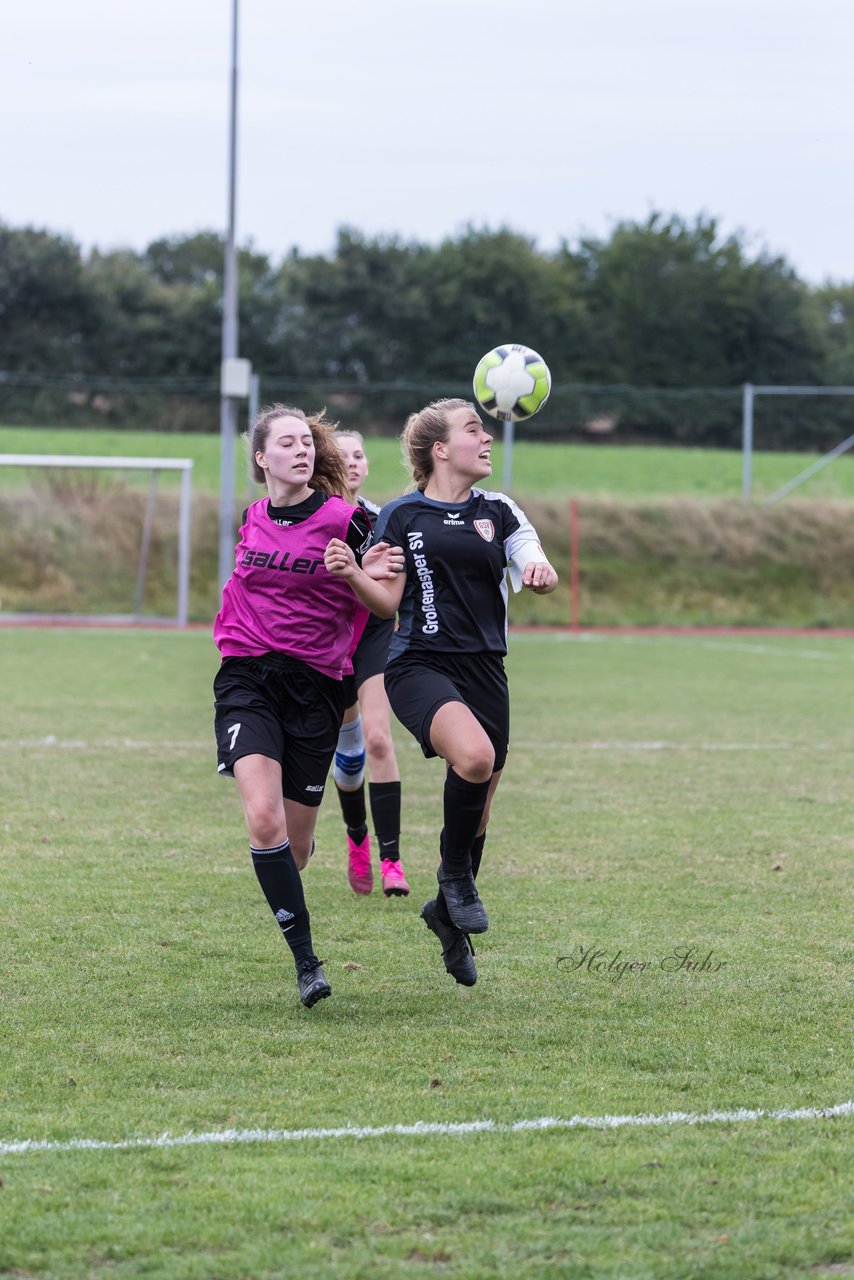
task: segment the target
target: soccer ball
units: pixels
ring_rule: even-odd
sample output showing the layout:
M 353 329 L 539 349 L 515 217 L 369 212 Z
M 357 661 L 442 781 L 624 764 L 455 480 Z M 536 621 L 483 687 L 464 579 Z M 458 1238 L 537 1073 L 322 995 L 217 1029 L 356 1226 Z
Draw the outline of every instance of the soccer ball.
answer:
M 547 401 L 551 388 L 551 375 L 545 362 L 536 351 L 520 344 L 505 344 L 494 349 L 482 357 L 476 368 L 473 381 L 474 394 L 478 403 L 489 415 L 503 421 L 523 421 L 534 415 Z

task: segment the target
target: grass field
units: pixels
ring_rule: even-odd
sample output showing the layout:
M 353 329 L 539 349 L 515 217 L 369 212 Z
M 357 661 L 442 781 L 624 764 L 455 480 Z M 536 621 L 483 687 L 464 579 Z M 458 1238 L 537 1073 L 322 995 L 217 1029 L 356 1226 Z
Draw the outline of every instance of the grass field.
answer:
M 513 493 L 547 499 L 578 493 L 649 499 L 673 495 L 712 498 L 740 496 L 742 489 L 741 452 L 708 449 L 528 443 L 520 426 L 513 454 Z M 193 484 L 200 491 L 219 491 L 219 439 L 217 435 L 0 427 L 0 453 L 85 454 L 116 456 L 186 457 L 194 459 Z M 401 493 L 407 481 L 397 440 L 373 438 L 368 441 L 371 474 L 365 491 L 378 500 L 386 500 Z M 755 496 L 769 496 L 813 463 L 816 455 L 756 452 L 753 464 Z M 854 457 L 847 454 L 809 479 L 797 492 L 804 498 L 854 498 Z M 496 488 L 503 489 L 503 446 L 495 444 L 492 481 Z M 3 485 L 23 482 L 26 473 L 8 470 L 0 477 Z M 163 485 L 177 485 L 177 479 L 164 476 Z M 502 427 L 496 424 L 496 438 L 500 443 Z
M 854 554 L 854 455 L 838 459 L 785 501 L 770 505 L 741 502 L 741 458 L 736 452 L 527 443 L 522 439 L 515 450 L 513 493 L 535 525 L 561 580 L 551 597 L 517 596 L 510 604 L 512 622 L 566 625 L 570 617 L 570 499 L 578 494 L 579 616 L 583 626 L 766 626 L 854 628 L 854 579 L 846 569 Z M 0 466 L 0 611 L 6 613 L 174 616 L 177 584 L 177 480 L 173 473 L 161 473 L 143 595 L 137 608 L 137 578 L 151 477 L 144 472 L 34 471 Z M 210 436 L 0 428 L 0 450 L 86 453 L 191 456 L 195 461 L 189 613 L 193 621 L 210 621 L 218 607 L 219 438 Z M 371 439 L 367 494 L 380 501 L 400 493 L 406 481 L 396 440 Z M 804 455 L 755 455 L 756 494 L 770 494 L 801 471 L 810 460 Z M 261 491 L 241 478 L 236 485 L 235 516 Z M 494 462 L 492 487 L 505 487 L 499 446 Z
M 767 1280 L 853 1273 L 851 1115 L 784 1117 L 794 1109 L 835 1107 L 852 1099 L 850 989 L 854 642 L 842 639 L 645 638 L 518 634 L 512 638 L 513 748 L 495 806 L 481 882 L 492 925 L 478 947 L 479 983 L 468 993 L 451 982 L 417 911 L 433 890 L 440 769 L 398 734 L 404 788 L 404 861 L 414 892 L 409 900 L 357 899 L 348 888 L 334 796 L 321 809 L 318 850 L 305 876 L 316 941 L 335 993 L 311 1012 L 300 1007 L 287 953 L 252 876 L 234 785 L 215 777 L 209 688 L 217 657 L 206 632 L 0 630 L 4 690 L 0 934 L 0 1276 L 174 1280 L 391 1277 Z M 698 1115 L 762 1108 L 764 1117 L 638 1125 L 639 1116 Z M 591 1117 L 590 1127 L 513 1128 L 514 1124 Z M 386 1131 L 420 1122 L 437 1132 Z

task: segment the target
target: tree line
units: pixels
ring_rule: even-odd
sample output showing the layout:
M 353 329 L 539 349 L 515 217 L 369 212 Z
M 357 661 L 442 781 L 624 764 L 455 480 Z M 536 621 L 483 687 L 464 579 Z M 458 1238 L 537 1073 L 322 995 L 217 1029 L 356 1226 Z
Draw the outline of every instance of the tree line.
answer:
M 686 219 L 654 213 L 644 222 L 619 222 L 607 239 L 586 238 L 545 253 L 532 240 L 511 230 L 470 229 L 435 246 L 343 228 L 330 255 L 292 253 L 277 263 L 248 244 L 239 251 L 239 346 L 261 378 L 263 399 L 289 398 L 311 406 L 327 402 L 353 425 L 394 431 L 407 411 L 435 394 L 465 394 L 477 358 L 500 341 L 520 341 L 539 349 L 551 367 L 555 387 L 549 405 L 525 431 L 629 439 L 649 438 L 726 446 L 739 443 L 741 384 L 854 384 L 854 283 L 808 286 L 782 257 L 750 252 L 743 234 L 722 236 L 715 218 Z M 213 231 L 155 240 L 143 251 L 83 252 L 72 240 L 49 231 L 0 225 L 0 421 L 106 421 L 122 424 L 216 430 L 224 245 Z M 828 447 L 853 428 L 854 402 L 836 399 L 776 402 L 763 410 L 763 447 Z

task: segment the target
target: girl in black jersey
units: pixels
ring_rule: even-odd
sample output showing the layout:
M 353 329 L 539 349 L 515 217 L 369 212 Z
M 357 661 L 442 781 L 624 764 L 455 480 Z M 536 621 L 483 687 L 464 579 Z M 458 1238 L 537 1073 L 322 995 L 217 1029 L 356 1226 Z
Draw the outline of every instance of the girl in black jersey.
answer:
M 365 767 L 369 773 L 368 795 L 378 849 L 382 890 L 386 897 L 408 896 L 410 890 L 400 860 L 401 802 L 401 779 L 391 731 L 391 713 L 384 685 L 384 674 L 394 622 L 371 614 L 353 657 L 353 675 L 347 679 L 349 704 L 344 715 L 335 756 L 333 776 L 346 828 L 349 884 L 356 894 L 371 894 L 374 884 L 371 845 L 367 822 Z M 358 494 L 368 474 L 368 462 L 362 435 L 357 431 L 338 427 L 334 438 L 344 457 L 350 498 L 364 510 L 373 528 L 380 510 Z
M 417 490 L 383 507 L 375 530 L 375 539 L 403 548 L 406 571 L 397 579 L 373 582 L 357 567 L 351 551 L 341 539 L 330 540 L 325 561 L 330 571 L 347 579 L 358 597 L 374 611 L 387 616 L 397 609 L 400 623 L 391 645 L 384 683 L 394 712 L 420 743 L 425 756 L 441 756 L 447 763 L 437 896 L 425 904 L 420 915 L 442 944 L 445 967 L 460 984 L 473 985 L 477 976 L 469 935 L 486 931 L 489 921 L 475 883 L 481 860 L 491 803 L 506 759 L 509 733 L 509 702 L 503 660 L 506 650 L 506 569 L 516 590 L 523 587 L 542 595 L 554 590 L 558 577 L 542 550 L 534 528 L 510 497 L 477 487 L 491 472 L 491 439 L 472 404 L 459 398 L 436 401 L 408 419 L 402 438 Z
M 300 875 L 313 851 L 316 820 L 345 705 L 343 676 L 352 669 L 350 659 L 364 616 L 350 590 L 326 571 L 323 559 L 330 537 L 336 537 L 359 561 L 371 543 L 371 525 L 362 510 L 350 503 L 342 457 L 323 414 L 308 418 L 301 410 L 277 404 L 256 419 L 251 440 L 254 478 L 267 486 L 267 496 L 246 509 L 238 536 L 235 567 L 223 590 L 222 605 L 214 625 L 214 639 L 224 659 L 214 681 L 219 772 L 235 779 L 244 811 L 253 865 L 260 885 L 295 959 L 300 999 L 308 1008 L 332 992 L 314 949 Z M 395 572 L 387 554 L 373 555 L 373 572 Z

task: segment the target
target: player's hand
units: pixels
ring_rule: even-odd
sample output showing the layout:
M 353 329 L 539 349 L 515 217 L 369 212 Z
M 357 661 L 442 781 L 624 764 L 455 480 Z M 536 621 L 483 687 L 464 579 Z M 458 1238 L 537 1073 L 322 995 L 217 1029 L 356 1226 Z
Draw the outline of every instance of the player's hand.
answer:
M 362 568 L 370 577 L 376 580 L 391 579 L 395 577 L 405 569 L 405 554 L 402 548 L 392 546 L 384 541 L 372 546 L 365 554 L 362 559 Z
M 536 594 L 546 594 L 554 590 L 558 581 L 558 575 L 552 566 L 547 562 L 530 562 L 526 567 L 523 574 L 522 586 L 531 590 Z
M 327 571 L 336 576 L 350 577 L 357 567 L 353 551 L 346 542 L 339 539 L 330 539 L 324 554 L 324 563 Z

